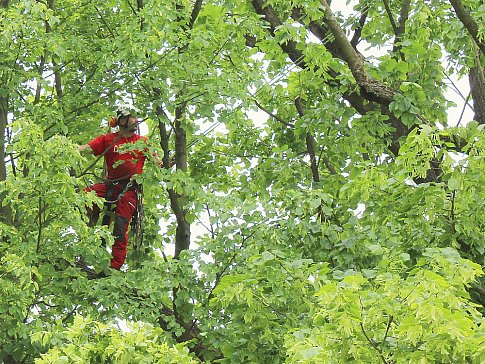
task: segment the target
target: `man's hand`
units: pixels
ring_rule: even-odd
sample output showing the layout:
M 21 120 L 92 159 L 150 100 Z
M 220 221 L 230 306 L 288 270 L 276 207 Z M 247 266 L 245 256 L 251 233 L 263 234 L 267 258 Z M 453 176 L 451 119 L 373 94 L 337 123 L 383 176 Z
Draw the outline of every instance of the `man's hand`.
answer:
M 90 145 L 88 144 L 84 144 L 86 145 L 78 145 L 78 149 L 80 153 L 93 153 L 93 151 Z
M 173 167 L 171 166 L 175 165 L 176 161 L 175 156 L 174 157 L 170 159 L 169 163 L 169 167 Z
M 156 160 L 157 165 L 161 168 L 164 168 L 165 166 L 165 165 L 161 159 L 155 154 L 154 156 Z M 175 157 L 174 157 L 169 160 L 168 168 L 172 167 L 175 163 Z
M 173 167 L 171 166 L 175 165 L 175 157 L 170 159 L 168 164 L 168 168 Z M 157 163 L 160 168 L 164 168 L 165 166 L 165 165 L 162 160 L 158 159 L 157 162 Z

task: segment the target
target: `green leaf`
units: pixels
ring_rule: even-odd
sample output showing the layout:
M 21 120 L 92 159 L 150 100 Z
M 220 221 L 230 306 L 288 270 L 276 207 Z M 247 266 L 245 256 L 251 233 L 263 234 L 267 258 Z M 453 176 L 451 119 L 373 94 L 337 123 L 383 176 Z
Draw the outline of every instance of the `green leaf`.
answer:
M 460 189 L 460 181 L 457 179 L 453 177 L 451 177 L 448 181 L 448 185 L 449 189 L 453 191 L 456 190 Z

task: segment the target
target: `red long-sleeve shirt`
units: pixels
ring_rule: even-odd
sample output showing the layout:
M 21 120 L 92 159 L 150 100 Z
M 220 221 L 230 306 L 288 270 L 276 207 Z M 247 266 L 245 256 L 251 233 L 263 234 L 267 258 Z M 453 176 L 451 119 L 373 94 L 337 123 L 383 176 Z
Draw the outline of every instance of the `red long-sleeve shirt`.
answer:
M 120 152 L 120 146 L 129 143 L 134 143 L 140 140 L 146 141 L 146 137 L 135 134 L 129 138 L 119 137 L 119 133 L 107 133 L 109 134 L 102 135 L 88 142 L 88 144 L 92 149 L 94 155 L 100 155 L 108 148 L 104 156 L 108 173 L 107 178 L 111 180 L 127 179 L 136 174 L 142 173 L 144 162 L 146 158 L 145 154 L 138 149 Z

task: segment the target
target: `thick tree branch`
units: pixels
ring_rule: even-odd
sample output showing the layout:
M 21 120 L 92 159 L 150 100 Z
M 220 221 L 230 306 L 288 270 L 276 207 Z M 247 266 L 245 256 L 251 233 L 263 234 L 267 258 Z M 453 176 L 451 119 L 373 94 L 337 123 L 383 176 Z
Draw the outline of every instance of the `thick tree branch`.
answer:
M 275 29 L 283 24 L 274 10 L 271 6 L 266 4 L 264 0 L 252 0 L 251 2 L 255 10 L 258 14 L 263 15 L 265 19 L 271 26 L 268 30 L 273 37 L 275 36 Z M 296 65 L 302 68 L 308 67 L 304 61 L 304 57 L 301 51 L 298 50 L 296 46 L 298 44 L 292 40 L 288 40 L 285 42 L 279 44 L 281 48 Z
M 394 155 L 398 155 L 399 147 L 398 140 L 403 136 L 407 135 L 409 131 L 407 127 L 386 108 L 384 107 L 383 113 L 389 116 L 389 123 L 395 130 L 391 135 L 392 142 L 389 148 Z M 273 37 L 275 29 L 283 23 L 281 21 L 271 6 L 266 4 L 264 0 L 252 0 L 253 7 L 258 14 L 264 16 L 265 20 L 271 25 L 268 30 Z M 371 103 L 367 103 L 364 97 L 369 96 L 364 93 L 361 95 L 355 92 L 347 91 L 342 96 L 357 112 L 363 115 L 372 110 L 376 110 L 377 106 Z M 328 42 L 327 38 L 328 32 L 324 27 L 314 22 L 310 29 L 326 46 L 327 48 L 334 57 L 345 60 L 344 55 L 338 43 L 334 42 Z M 279 45 L 294 63 L 303 69 L 307 69 L 308 65 L 303 60 L 303 54 L 299 49 L 296 42 L 291 41 Z M 293 19 L 298 21 L 304 15 L 301 9 L 294 9 L 292 13 Z M 332 83 L 340 84 L 337 80 L 339 73 L 330 68 L 327 73 L 333 78 Z M 360 57 L 357 52 L 352 50 L 351 53 L 356 54 Z
M 178 258 L 180 254 L 183 250 L 189 249 L 190 239 L 190 225 L 186 219 L 187 211 L 185 205 L 187 199 L 175 191 L 171 189 L 169 193 L 172 208 L 176 216 L 177 222 L 175 248 L 174 258 Z M 174 130 L 175 136 L 175 162 L 177 169 L 186 172 L 187 170 L 187 142 L 186 131 L 183 125 L 185 114 L 186 103 L 183 103 L 175 108 L 175 126 Z M 177 98 L 181 96 L 179 94 Z
M 342 96 L 359 114 L 364 115 L 371 111 L 378 111 L 389 118 L 386 123 L 394 129 L 390 134 L 390 143 L 388 148 L 395 157 L 399 154 L 401 137 L 406 137 L 413 128 L 407 126 L 389 110 L 389 105 L 398 92 L 382 82 L 374 80 L 369 76 L 364 66 L 364 58 L 355 50 L 337 21 L 326 0 L 320 0 L 325 9 L 325 15 L 323 20 L 324 26 L 314 24 L 313 31 L 322 42 L 328 42 L 326 28 L 330 29 L 335 39 L 327 49 L 335 57 L 343 60 L 349 67 L 360 89 L 360 93 L 350 91 L 346 91 Z M 268 31 L 273 37 L 277 27 L 283 24 L 273 8 L 262 0 L 250 0 L 257 13 L 262 16 L 269 24 Z M 300 45 L 292 40 L 288 40 L 283 43 L 279 44 L 281 48 L 296 65 L 306 70 L 309 66 L 304 60 Z M 432 165 L 425 178 L 415 179 L 416 183 L 439 181 L 441 174 L 439 167 L 439 161 L 432 161 Z M 400 25 L 404 26 L 405 20 L 408 15 L 408 0 L 403 0 L 403 5 L 401 12 Z M 333 79 L 330 86 L 334 87 L 339 85 L 338 77 L 340 73 L 330 68 L 326 71 Z M 292 16 L 295 20 L 302 16 L 302 9 L 293 9 Z
M 188 25 L 189 29 L 193 29 L 193 27 L 202 7 L 203 0 L 196 0 L 192 11 L 191 14 L 190 20 Z
M 402 0 L 400 15 L 398 28 L 396 36 L 400 37 L 404 34 L 406 27 L 406 23 L 409 17 L 410 8 L 411 2 L 411 0 Z
M 334 36 L 336 42 L 342 51 L 343 57 L 351 71 L 365 97 L 369 100 L 374 101 L 386 107 L 393 101 L 397 92 L 392 88 L 385 84 L 374 80 L 369 76 L 365 70 L 363 57 L 354 49 L 339 24 L 328 4 L 325 0 L 319 0 L 325 9 L 324 21 Z
M 253 36 L 246 34 L 245 37 L 246 40 L 245 45 L 248 47 L 252 48 L 256 46 L 257 40 L 255 36 Z
M 173 332 L 172 335 L 175 340 L 180 343 L 194 340 L 197 343 L 192 347 L 190 348 L 190 352 L 193 352 L 199 359 L 204 360 L 204 355 L 208 350 L 204 344 L 200 336 L 201 330 L 195 325 L 195 321 L 188 323 L 181 319 L 174 310 L 170 309 L 170 308 L 163 305 L 160 311 L 161 315 L 158 320 L 158 323 L 163 330 L 168 332 L 173 331 L 168 327 L 169 320 L 166 319 L 166 317 L 174 317 L 177 323 L 185 332 L 180 336 L 176 336 Z M 223 358 L 222 353 L 214 353 L 219 359 Z
M 474 119 L 480 124 L 485 124 L 485 67 L 482 67 L 479 62 L 476 56 L 478 65 L 470 69 L 469 76 L 469 80 L 472 98 L 473 100 Z
M 317 184 L 320 182 L 320 178 L 318 168 L 318 164 L 315 153 L 314 140 L 313 136 L 309 130 L 306 134 L 306 142 L 307 152 L 310 158 L 310 163 L 312 174 L 313 183 Z M 297 97 L 294 102 L 300 118 L 304 116 L 305 112 L 301 98 Z
M 54 74 L 54 82 L 56 93 L 56 97 L 59 102 L 62 99 L 63 95 L 62 81 L 61 74 L 59 71 L 55 71 Z M 57 63 L 53 56 L 52 61 L 53 67 L 55 68 L 57 67 Z
M 294 126 L 294 125 L 281 118 L 267 109 L 268 108 L 263 107 L 257 100 L 253 100 L 258 108 L 282 124 L 290 128 L 293 128 Z
M 455 11 L 457 16 L 469 33 L 479 48 L 482 54 L 485 55 L 485 42 L 482 42 L 478 37 L 478 26 L 476 22 L 460 0 L 450 0 L 450 2 Z
M 168 117 L 164 111 L 161 106 L 157 106 L 156 113 L 159 118 L 158 126 L 160 138 L 160 145 L 164 153 L 162 159 L 164 168 L 169 168 L 170 158 L 170 154 L 169 143 L 170 133 L 167 131 L 165 123 L 160 119 L 168 120 Z
M 189 248 L 190 238 L 190 225 L 185 218 L 187 212 L 183 207 L 182 196 L 173 189 L 168 189 L 168 191 L 171 207 L 177 221 L 175 249 L 174 258 L 178 258 L 181 251 Z M 181 124 L 182 112 L 186 105 L 176 108 L 176 120 L 174 125 L 175 137 L 175 163 L 178 170 L 187 171 L 186 137 L 186 133 Z M 160 142 L 164 155 L 162 160 L 167 169 L 170 164 L 169 147 L 169 140 L 170 136 L 166 128 L 164 123 L 160 120 L 158 124 L 160 136 Z M 161 107 L 155 109 L 158 116 L 166 116 Z
M 35 97 L 34 98 L 34 105 L 39 103 L 41 98 L 42 85 L 40 81 L 37 82 Z M 42 75 L 44 71 L 44 68 L 46 60 L 45 54 L 44 53 L 41 57 L 40 63 L 38 69 L 39 77 L 39 81 L 41 77 L 42 79 Z
M 343 55 L 339 46 L 336 42 L 332 34 L 328 28 L 323 22 L 319 22 L 312 20 L 308 25 L 308 29 L 316 36 L 335 58 L 343 59 Z M 303 20 L 306 16 L 304 9 L 300 8 L 293 8 L 292 10 L 291 17 L 302 25 L 307 26 Z

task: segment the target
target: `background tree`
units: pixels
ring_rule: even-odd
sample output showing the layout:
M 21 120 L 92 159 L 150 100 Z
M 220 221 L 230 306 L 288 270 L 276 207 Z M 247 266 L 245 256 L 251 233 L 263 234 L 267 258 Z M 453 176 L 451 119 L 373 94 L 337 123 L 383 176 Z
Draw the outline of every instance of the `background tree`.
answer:
M 485 303 L 483 273 L 484 190 L 483 186 L 484 6 L 477 0 L 458 1 L 366 0 L 352 2 L 353 12 L 342 14 L 336 1 L 173 1 L 167 0 L 84 2 L 73 0 L 1 1 L 1 47 L 7 50 L 1 60 L 0 131 L 3 136 L 0 151 L 0 295 L 0 360 L 6 363 L 179 361 L 250 362 L 430 362 L 479 363 L 485 361 L 483 312 Z M 130 251 L 125 270 L 103 279 L 91 279 L 90 271 L 108 267 L 109 255 L 101 246 L 101 239 L 112 239 L 107 227 L 87 227 L 84 206 L 100 200 L 79 192 L 83 186 L 98 179 L 103 167 L 79 155 L 76 146 L 107 130 L 106 121 L 120 101 L 130 101 L 145 112 L 152 147 L 168 162 L 174 157 L 176 166 L 160 170 L 149 160 L 143 177 L 145 212 L 145 244 L 141 252 Z M 462 95 L 464 106 L 473 108 L 473 121 L 461 117 L 457 126 L 448 124 L 450 80 L 468 75 L 471 96 Z

